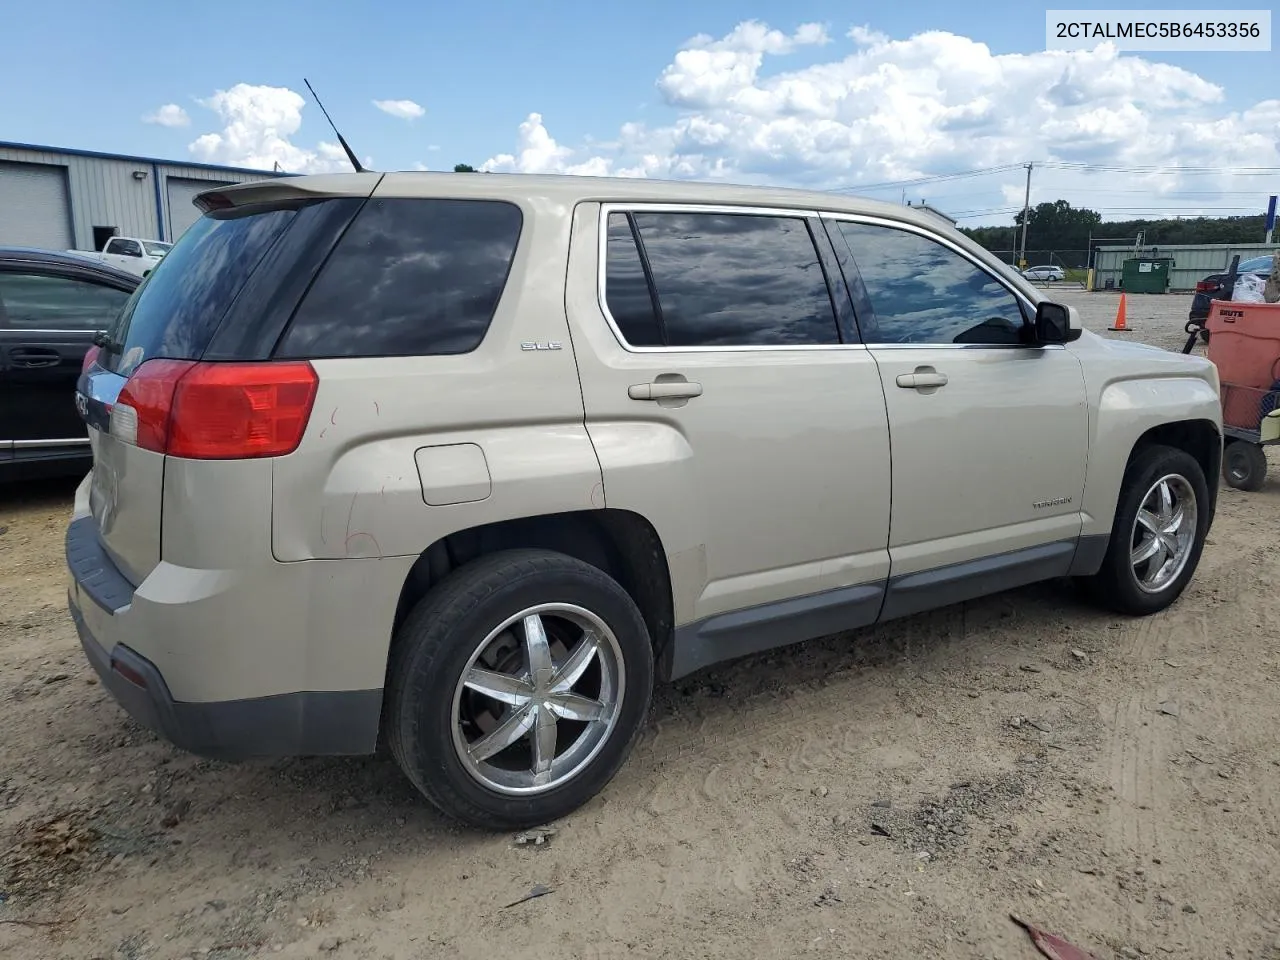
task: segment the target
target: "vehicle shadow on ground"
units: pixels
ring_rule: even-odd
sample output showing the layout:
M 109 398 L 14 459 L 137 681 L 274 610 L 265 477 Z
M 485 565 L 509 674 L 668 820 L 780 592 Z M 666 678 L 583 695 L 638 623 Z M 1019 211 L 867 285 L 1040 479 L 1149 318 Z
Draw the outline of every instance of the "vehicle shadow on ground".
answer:
M 226 849 L 227 868 L 240 867 L 269 836 L 274 856 L 348 860 L 354 850 L 366 857 L 386 852 L 390 844 L 400 855 L 487 844 L 494 833 L 460 827 L 421 798 L 390 757 L 297 759 L 228 763 L 199 759 L 177 750 L 125 717 L 116 705 L 103 697 L 54 717 L 50 738 L 78 744 L 82 763 L 114 767 L 121 774 L 99 800 L 116 809 L 127 830 L 151 830 L 179 804 L 186 806 L 178 831 L 186 843 L 216 844 L 233 835 L 243 839 Z M 812 687 L 838 683 L 893 686 L 909 674 L 931 684 L 962 685 L 993 665 L 1061 655 L 1057 634 L 1064 615 L 1080 630 L 1109 618 L 1082 603 L 1070 586 L 1053 582 L 1021 589 L 868 629 L 801 643 L 705 670 L 657 688 L 648 726 L 637 752 L 638 766 L 624 766 L 619 789 L 629 789 L 666 762 L 678 759 L 664 747 L 674 726 L 684 742 L 727 727 L 749 708 L 756 719 L 768 724 L 771 698 L 787 698 Z M 846 707 L 855 723 L 860 708 L 856 697 Z M 147 795 L 139 804 L 136 791 L 144 780 Z M 659 727 L 663 737 L 650 736 Z
M 35 480 L 18 480 L 0 481 L 0 516 L 22 509 L 45 509 L 52 510 L 64 507 L 70 512 L 75 492 L 83 477 L 78 475 Z

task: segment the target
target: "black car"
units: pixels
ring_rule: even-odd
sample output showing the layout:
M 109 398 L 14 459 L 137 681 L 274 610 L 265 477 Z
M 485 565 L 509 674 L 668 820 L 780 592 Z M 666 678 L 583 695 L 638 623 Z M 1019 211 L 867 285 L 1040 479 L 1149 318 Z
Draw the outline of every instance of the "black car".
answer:
M 1225 272 L 1211 275 L 1197 282 L 1188 320 L 1201 324 L 1208 318 L 1212 299 L 1229 299 L 1230 291 L 1226 290 L 1229 274 Z M 1274 255 L 1268 254 L 1263 256 L 1240 261 L 1237 270 L 1237 275 L 1254 274 L 1264 279 L 1270 274 Z
M 97 334 L 104 332 L 142 279 L 69 252 L 0 247 L 0 481 L 85 471 L 92 465 L 87 429 L 75 406 L 75 387 L 86 354 Z

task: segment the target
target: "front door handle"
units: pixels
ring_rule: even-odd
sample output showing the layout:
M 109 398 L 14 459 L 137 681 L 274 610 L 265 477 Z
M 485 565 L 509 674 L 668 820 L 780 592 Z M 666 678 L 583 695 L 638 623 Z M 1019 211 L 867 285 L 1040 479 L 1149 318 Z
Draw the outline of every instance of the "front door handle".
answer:
M 915 372 L 908 374 L 902 374 L 896 377 L 897 386 L 908 389 L 936 388 L 944 386 L 948 383 L 948 377 L 944 374 L 936 371 L 930 367 L 918 367 Z
M 656 401 L 668 399 L 687 399 L 702 396 L 703 390 L 701 383 L 681 380 L 677 381 L 657 381 L 649 383 L 635 384 L 628 387 L 628 396 L 635 400 L 651 400 Z

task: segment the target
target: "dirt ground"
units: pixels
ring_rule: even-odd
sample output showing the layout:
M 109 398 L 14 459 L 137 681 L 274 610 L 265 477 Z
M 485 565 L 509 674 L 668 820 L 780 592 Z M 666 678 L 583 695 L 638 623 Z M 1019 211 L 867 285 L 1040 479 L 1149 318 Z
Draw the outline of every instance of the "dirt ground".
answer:
M 388 760 L 307 760 L 226 765 L 186 756 L 131 723 L 92 679 L 65 611 L 62 542 L 73 483 L 30 485 L 0 492 L 0 957 L 11 958 L 395 958 L 791 957 L 802 954 L 860 957 L 1029 960 L 1038 955 L 1010 913 L 1064 936 L 1101 957 L 1280 958 L 1280 603 L 1280 471 L 1260 493 L 1226 490 L 1196 579 L 1173 609 L 1147 620 L 1124 620 L 1090 610 L 1065 585 L 1044 585 L 741 661 L 660 689 L 645 738 L 614 783 L 541 845 L 460 829 L 433 813 Z M 1177 349 L 1188 296 L 1129 297 L 1129 336 Z M 1066 292 L 1099 331 L 1114 319 L 1116 296 Z M 512 906 L 538 884 L 552 892 Z

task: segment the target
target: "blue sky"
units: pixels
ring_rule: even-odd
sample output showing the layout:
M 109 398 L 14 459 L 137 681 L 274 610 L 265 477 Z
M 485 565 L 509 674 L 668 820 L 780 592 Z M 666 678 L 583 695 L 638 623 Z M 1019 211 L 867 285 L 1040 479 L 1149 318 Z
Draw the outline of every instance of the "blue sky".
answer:
M 57 5 L 11 4 L 4 14 L 7 83 L 0 90 L 0 139 L 147 155 L 232 161 L 275 156 L 316 169 L 337 162 L 318 145 L 333 138 L 301 81 L 308 76 L 354 148 L 380 169 L 443 168 L 460 161 L 494 168 L 701 176 L 834 187 L 1050 158 L 1075 162 L 1280 165 L 1280 54 L 1143 54 L 1141 64 L 1176 68 L 1169 76 L 1134 67 L 1131 53 L 1100 67 L 1080 63 L 1065 95 L 1033 111 L 1029 102 L 1061 73 L 1045 64 L 1044 6 L 990 3 L 861 4 L 651 0 L 648 4 L 490 2 L 476 8 L 386 0 L 374 7 L 350 3 L 107 3 L 78 1 Z M 1152 183 L 1124 178 L 1122 190 L 1190 194 L 1160 202 L 1253 203 L 1226 198 L 1263 186 L 1257 177 Z M 972 211 L 1003 209 L 1022 175 L 998 173 L 931 191 Z M 764 90 L 779 77 L 793 76 L 822 103 L 750 106 L 722 92 L 745 64 L 752 78 L 733 89 Z M 724 45 L 738 53 L 671 73 L 679 51 L 707 49 L 753 19 L 778 32 L 775 42 L 740 36 Z M 867 117 L 847 91 L 835 107 L 829 88 L 870 76 L 869 96 L 904 105 Z M 1184 152 L 1186 129 L 1207 124 L 1248 145 L 1223 151 L 1200 141 Z M 861 47 L 846 35 L 857 24 L 881 35 L 864 68 L 835 67 Z M 410 100 L 425 111 L 418 117 L 391 116 L 372 105 L 375 100 Z M 164 104 L 180 106 L 188 122 L 178 127 L 142 121 Z M 961 38 L 947 47 L 907 43 L 925 29 L 949 32 Z M 963 65 L 922 84 L 922 65 L 953 55 Z M 796 130 L 808 117 L 842 125 L 820 136 Z M 243 96 L 222 101 L 222 113 L 200 102 L 240 84 Z M 1041 177 L 1045 188 L 1075 189 L 1067 170 Z M 306 104 L 255 93 L 259 86 L 302 93 Z M 822 42 L 811 42 L 798 32 L 803 24 L 822 25 Z M 1115 132 L 1129 129 L 1152 146 L 1144 152 Z M 1041 65 L 1030 73 L 1009 54 L 1030 54 Z M 983 55 L 960 40 L 986 45 Z M 193 150 L 197 137 L 218 135 Z

